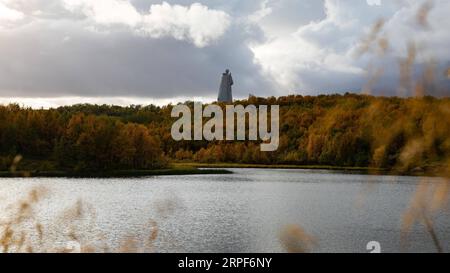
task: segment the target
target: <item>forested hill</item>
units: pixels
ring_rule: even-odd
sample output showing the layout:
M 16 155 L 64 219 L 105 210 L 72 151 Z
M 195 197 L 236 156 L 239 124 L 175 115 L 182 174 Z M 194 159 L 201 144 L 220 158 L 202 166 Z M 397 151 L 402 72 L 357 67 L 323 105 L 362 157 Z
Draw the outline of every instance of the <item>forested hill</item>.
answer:
M 422 169 L 438 169 L 449 164 L 450 150 L 450 99 L 429 97 L 417 98 L 375 97 L 363 95 L 346 94 L 346 95 L 297 96 L 261 98 L 251 97 L 234 104 L 280 104 L 280 146 L 276 152 L 261 152 L 259 143 L 246 141 L 220 142 L 194 141 L 173 141 L 170 131 L 175 119 L 170 116 L 172 105 L 162 107 L 152 106 L 133 106 L 125 107 L 102 105 L 75 105 L 46 110 L 25 108 L 15 105 L 0 106 L 0 170 L 8 170 L 17 154 L 33 162 L 32 168 L 39 170 L 57 170 L 62 169 L 81 170 L 136 169 L 153 169 L 164 168 L 170 161 L 179 161 L 209 163 L 238 163 L 355 166 L 394 169 L 400 172 Z

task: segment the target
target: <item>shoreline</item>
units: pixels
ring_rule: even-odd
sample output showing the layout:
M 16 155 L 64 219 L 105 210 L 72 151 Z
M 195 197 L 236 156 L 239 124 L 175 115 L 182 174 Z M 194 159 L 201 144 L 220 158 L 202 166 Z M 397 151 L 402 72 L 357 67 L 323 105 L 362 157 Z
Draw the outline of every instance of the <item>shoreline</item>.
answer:
M 13 172 L 9 171 L 0 171 L 0 178 L 40 177 L 57 178 L 67 177 L 68 178 L 118 178 L 154 176 L 179 175 L 225 174 L 230 174 L 234 172 L 227 169 L 263 169 L 308 170 L 316 170 L 335 171 L 353 174 L 380 175 L 413 176 L 419 177 L 423 176 L 434 177 L 440 176 L 431 172 L 421 171 L 401 173 L 396 171 L 379 168 L 363 167 L 330 166 L 326 165 L 300 165 L 278 164 L 271 165 L 267 164 L 222 163 L 206 163 L 184 162 L 172 162 L 167 169 L 139 170 L 120 170 L 102 171 L 98 172 L 94 171 L 79 171 L 81 172 L 63 170 L 43 171 L 31 171 L 21 170 Z
M 171 163 L 172 166 L 177 167 L 207 168 L 246 168 L 269 169 L 307 169 L 328 170 L 359 171 L 387 171 L 384 169 L 379 168 L 361 167 L 352 167 L 338 166 L 316 165 L 300 165 L 278 164 L 271 165 L 267 164 L 257 164 L 235 163 L 200 163 L 190 162 L 188 163 L 179 162 L 175 163 Z
M 436 177 L 440 177 L 439 175 L 430 171 L 412 171 L 403 173 L 398 171 L 380 168 L 366 167 L 352 167 L 340 166 L 318 165 L 304 165 L 276 164 L 272 165 L 266 164 L 256 164 L 234 163 L 206 163 L 184 162 L 175 162 L 170 165 L 181 168 L 188 168 L 221 169 L 245 168 L 264 169 L 275 169 L 298 170 L 319 170 L 338 171 L 358 174 L 379 175 L 411 176 L 419 177 L 423 176 Z
M 140 177 L 153 176 L 188 175 L 215 174 L 231 174 L 232 171 L 221 169 L 215 169 L 179 168 L 175 168 L 171 169 L 145 170 L 122 170 L 99 172 L 84 172 L 62 171 L 18 171 L 14 172 L 6 171 L 0 171 L 0 178 L 22 178 L 27 177 L 60 178 L 125 178 Z

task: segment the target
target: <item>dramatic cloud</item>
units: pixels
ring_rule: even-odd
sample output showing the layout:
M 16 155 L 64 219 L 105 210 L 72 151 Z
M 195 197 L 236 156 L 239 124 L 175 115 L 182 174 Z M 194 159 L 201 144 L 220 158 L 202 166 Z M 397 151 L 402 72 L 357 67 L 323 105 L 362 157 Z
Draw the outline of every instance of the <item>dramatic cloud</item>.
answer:
M 141 15 L 131 3 L 121 0 L 64 0 L 64 7 L 74 13 L 78 13 L 82 14 L 95 23 L 106 26 L 117 25 L 125 25 L 130 27 L 134 31 L 144 35 L 148 35 L 152 38 L 159 38 L 169 36 L 179 40 L 189 40 L 199 47 L 204 47 L 213 41 L 219 38 L 223 35 L 230 25 L 230 20 L 229 15 L 222 11 L 212 10 L 201 4 L 195 3 L 187 7 L 178 5 L 171 5 L 166 2 L 151 5 L 148 13 Z
M 17 21 L 18 21 L 24 18 L 24 14 L 18 10 L 12 9 L 5 5 L 4 3 L 0 2 L 0 26 L 6 26 L 10 23 Z
M 338 0 L 326 0 L 324 4 L 326 13 L 325 18 L 299 27 L 296 31 L 275 37 L 266 43 L 258 44 L 252 47 L 256 59 L 263 67 L 267 74 L 271 75 L 285 90 L 296 90 L 304 93 L 358 91 L 362 89 L 370 76 L 368 70 L 373 64 L 368 63 L 367 56 L 359 56 L 358 52 L 363 46 L 374 46 L 371 44 L 363 45 L 368 42 L 376 44 L 384 40 L 388 49 L 383 58 L 368 54 L 371 60 L 379 64 L 384 61 L 381 69 L 389 71 L 389 84 L 383 83 L 383 88 L 390 89 L 391 94 L 395 94 L 397 83 L 392 75 L 398 72 L 397 68 L 399 59 L 407 56 L 407 44 L 413 43 L 421 46 L 421 59 L 417 60 L 419 64 L 423 64 L 433 58 L 443 63 L 448 62 L 450 58 L 446 50 L 449 44 L 450 35 L 443 33 L 450 24 L 445 12 L 450 6 L 448 1 L 436 1 L 436 5 L 442 9 L 434 9 L 429 16 L 430 29 L 421 29 L 416 20 L 417 13 L 423 3 L 418 1 L 406 2 L 399 6 L 396 2 L 367 1 L 367 3 L 353 1 L 347 4 Z M 370 35 L 377 22 L 382 22 L 375 41 L 365 41 L 365 37 Z
M 409 86 L 400 86 L 400 80 L 408 77 L 419 82 L 425 69 L 434 68 L 436 81 L 441 87 L 429 90 L 438 95 L 448 95 L 449 85 L 447 70 L 450 65 L 448 50 L 450 42 L 450 18 L 447 14 L 450 4 L 449 0 L 399 0 L 395 1 L 373 0 L 258 0 L 252 1 L 230 0 L 175 0 L 171 1 L 149 0 L 0 0 L 0 103 L 9 99 L 28 102 L 34 97 L 54 103 L 80 100 L 124 103 L 191 99 L 215 100 L 221 73 L 227 68 L 231 69 L 235 80 L 234 93 L 235 97 L 245 97 L 250 93 L 263 96 L 293 94 L 312 94 L 349 91 L 358 92 L 368 91 L 381 94 L 394 95 L 402 88 L 408 91 L 400 94 L 411 95 Z
M 113 24 L 123 24 L 131 26 L 134 26 L 141 22 L 142 20 L 141 16 L 132 5 L 128 2 L 120 0 L 94 0 L 96 1 L 88 0 L 63 0 L 64 6 L 65 8 L 74 13 L 80 13 L 97 23 L 102 24 L 108 25 Z
M 152 5 L 149 14 L 144 16 L 143 21 L 143 31 L 154 38 L 158 38 L 166 36 L 171 36 L 179 40 L 183 40 L 187 38 L 191 40 L 199 47 L 203 47 L 207 45 L 211 42 L 221 37 L 228 28 L 230 24 L 230 20 L 229 15 L 222 11 L 210 10 L 207 7 L 200 4 L 193 4 L 189 7 L 185 7 L 177 5 L 171 6 L 165 2 L 161 5 Z

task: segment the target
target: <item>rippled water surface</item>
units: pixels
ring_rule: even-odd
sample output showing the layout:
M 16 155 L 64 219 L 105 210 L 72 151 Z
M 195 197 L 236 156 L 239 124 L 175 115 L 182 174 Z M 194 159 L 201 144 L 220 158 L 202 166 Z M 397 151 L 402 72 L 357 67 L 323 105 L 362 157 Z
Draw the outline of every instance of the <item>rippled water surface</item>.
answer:
M 383 252 L 411 251 L 418 252 L 431 252 L 435 250 L 429 235 L 423 226 L 417 224 L 402 245 L 401 226 L 402 216 L 421 178 L 388 176 L 375 176 L 335 173 L 326 171 L 254 169 L 233 169 L 233 174 L 223 175 L 170 176 L 118 179 L 25 178 L 0 178 L 0 217 L 4 220 L 11 217 L 18 202 L 33 188 L 45 189 L 47 193 L 34 209 L 32 220 L 23 225 L 35 242 L 41 237 L 34 231 L 36 223 L 42 226 L 42 245 L 53 245 L 74 238 L 115 252 L 126 242 L 134 240 L 134 244 L 158 252 L 284 252 L 279 240 L 280 232 L 287 224 L 298 224 L 317 239 L 316 252 L 366 252 L 366 244 L 370 241 L 379 241 Z M 447 209 L 435 219 L 437 234 L 446 251 L 450 251 L 450 213 Z M 77 208 L 82 208 L 82 213 L 77 216 L 70 215 L 77 212 Z M 156 240 L 150 243 L 149 237 L 156 235 Z M 439 179 L 429 179 L 431 183 L 439 183 Z

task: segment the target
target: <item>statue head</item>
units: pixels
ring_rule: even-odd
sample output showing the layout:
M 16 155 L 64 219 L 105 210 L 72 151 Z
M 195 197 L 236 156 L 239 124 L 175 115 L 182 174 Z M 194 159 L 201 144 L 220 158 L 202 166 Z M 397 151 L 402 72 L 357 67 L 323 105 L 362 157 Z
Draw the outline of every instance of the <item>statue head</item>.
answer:
M 229 69 L 226 69 L 225 73 L 228 74 L 229 73 Z

